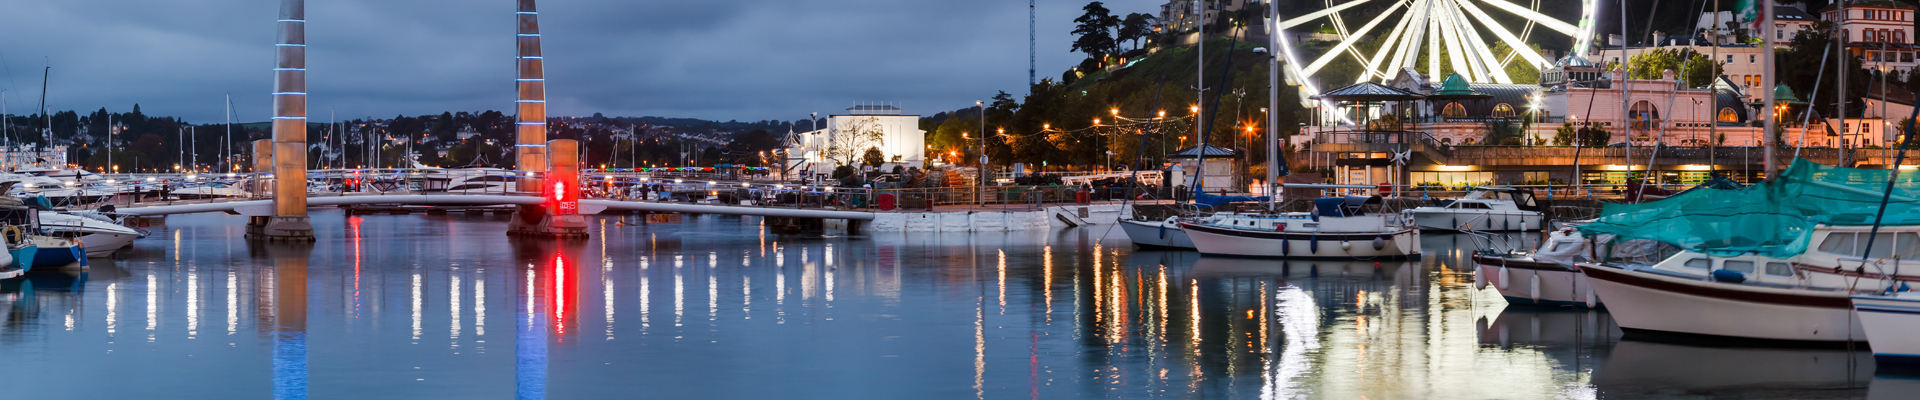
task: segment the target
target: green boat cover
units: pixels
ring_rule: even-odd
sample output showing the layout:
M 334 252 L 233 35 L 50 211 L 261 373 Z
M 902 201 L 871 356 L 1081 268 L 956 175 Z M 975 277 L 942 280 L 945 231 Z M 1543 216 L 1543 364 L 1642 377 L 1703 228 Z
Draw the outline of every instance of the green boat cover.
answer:
M 1663 242 L 1683 249 L 1721 256 L 1729 256 L 1750 253 L 1774 257 L 1790 257 L 1807 251 L 1813 228 L 1819 224 L 1850 226 L 1873 225 L 1893 170 L 1846 168 L 1822 165 L 1797 158 L 1790 168 L 1778 179 L 1736 189 L 1692 190 L 1658 201 L 1636 204 L 1604 204 L 1600 219 L 1579 228 L 1586 235 L 1611 234 L 1618 240 L 1642 239 Z M 1883 225 L 1920 225 L 1920 175 L 1908 170 L 1899 175 L 1887 204 Z

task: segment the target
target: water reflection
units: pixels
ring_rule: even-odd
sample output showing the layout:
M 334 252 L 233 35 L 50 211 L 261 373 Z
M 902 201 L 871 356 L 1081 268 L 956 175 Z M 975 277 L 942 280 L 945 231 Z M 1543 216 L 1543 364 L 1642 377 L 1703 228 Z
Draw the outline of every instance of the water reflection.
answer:
M 1413 262 L 1278 261 L 1201 257 L 1191 252 L 1139 251 L 1096 228 L 983 234 L 925 233 L 823 238 L 768 234 L 752 218 L 701 216 L 682 224 L 603 225 L 585 243 L 511 239 L 498 234 L 502 218 L 453 216 L 344 216 L 321 213 L 314 219 L 323 232 L 343 232 L 291 255 L 269 247 L 248 247 L 225 216 L 174 217 L 161 241 L 147 241 L 88 272 L 0 282 L 0 358 L 12 366 L 48 371 L 101 369 L 120 378 L 108 383 L 58 389 L 26 385 L 8 393 L 25 398 L 276 397 L 612 398 L 645 395 L 670 398 L 1082 398 L 1634 398 L 1650 396 L 1859 397 L 1910 382 L 1875 376 L 1869 358 L 1829 351 L 1730 349 L 1624 341 L 1604 311 L 1508 309 L 1497 295 L 1472 289 L 1468 253 L 1489 243 L 1466 235 L 1422 235 L 1427 258 Z M 511 310 L 512 331 L 485 330 L 488 310 Z M 1538 234 L 1495 237 L 1517 247 L 1537 243 Z M 210 331 L 224 313 L 227 336 Z M 116 340 L 131 329 L 141 340 Z

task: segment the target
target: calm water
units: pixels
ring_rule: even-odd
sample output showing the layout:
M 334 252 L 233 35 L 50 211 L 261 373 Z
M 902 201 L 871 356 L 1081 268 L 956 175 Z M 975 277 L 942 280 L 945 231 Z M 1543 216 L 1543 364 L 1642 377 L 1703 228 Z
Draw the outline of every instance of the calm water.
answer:
M 756 218 L 705 216 L 677 224 L 635 225 L 613 217 L 599 219 L 590 240 L 566 243 L 505 237 L 506 217 L 426 216 L 347 216 L 327 211 L 313 217 L 323 237 L 310 248 L 247 244 L 241 216 L 180 216 L 111 260 L 95 259 L 89 274 L 38 274 L 0 287 L 0 383 L 0 398 L 382 399 L 631 398 L 1647 398 L 1913 398 L 1920 384 L 1876 373 L 1866 352 L 1703 347 L 1624 340 L 1606 313 L 1561 309 L 1508 309 L 1493 291 L 1475 292 L 1465 254 L 1476 247 L 1468 235 L 1426 235 L 1421 262 L 1289 262 L 1202 258 L 1191 253 L 1134 251 L 1119 231 L 1100 228 L 993 234 L 887 234 L 870 237 L 781 236 L 763 233 Z

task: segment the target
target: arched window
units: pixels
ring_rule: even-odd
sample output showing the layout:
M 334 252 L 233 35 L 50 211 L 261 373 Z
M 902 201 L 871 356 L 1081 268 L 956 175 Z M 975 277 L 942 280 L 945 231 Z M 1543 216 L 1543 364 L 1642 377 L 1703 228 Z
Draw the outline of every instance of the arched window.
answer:
M 1501 118 L 1515 117 L 1516 113 L 1512 106 L 1506 103 L 1500 103 L 1495 106 L 1492 112 L 1492 117 Z
M 1442 138 L 1441 140 L 1441 144 L 1446 145 L 1451 145 L 1453 141 L 1452 138 Z
M 1442 114 L 1447 117 L 1456 118 L 1466 117 L 1467 113 L 1463 105 L 1457 102 L 1452 102 L 1443 108 Z
M 1629 110 L 1629 117 L 1631 124 L 1631 129 L 1642 130 L 1647 130 L 1657 126 L 1660 121 L 1660 116 L 1657 108 L 1650 102 L 1642 100 L 1635 103 Z

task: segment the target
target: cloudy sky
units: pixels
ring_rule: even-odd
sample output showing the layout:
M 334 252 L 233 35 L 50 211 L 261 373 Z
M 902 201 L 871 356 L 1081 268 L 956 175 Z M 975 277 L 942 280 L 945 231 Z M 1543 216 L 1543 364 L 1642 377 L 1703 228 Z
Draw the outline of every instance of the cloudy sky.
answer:
M 1027 1 L 1016 0 L 543 0 L 540 4 L 552 115 L 667 116 L 725 120 L 800 119 L 809 112 L 836 113 L 856 102 L 895 101 L 911 113 L 928 114 L 967 106 L 1000 90 L 1023 95 L 1027 84 Z M 238 121 L 267 120 L 277 0 L 0 0 L 0 84 L 9 113 L 32 113 L 38 106 L 43 68 L 52 66 L 48 108 L 126 112 L 137 102 L 148 115 L 180 116 L 198 124 L 223 120 L 223 96 L 231 93 Z M 512 108 L 514 0 L 308 0 L 310 116 L 324 122 L 331 107 L 343 118 Z M 1039 77 L 1057 76 L 1084 56 L 1068 52 L 1072 25 L 1085 1 L 1040 0 L 1038 6 Z M 1163 0 L 1121 0 L 1104 2 L 1118 13 L 1156 13 Z

